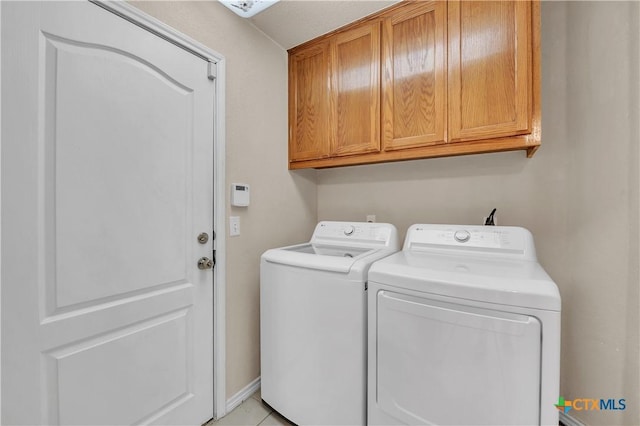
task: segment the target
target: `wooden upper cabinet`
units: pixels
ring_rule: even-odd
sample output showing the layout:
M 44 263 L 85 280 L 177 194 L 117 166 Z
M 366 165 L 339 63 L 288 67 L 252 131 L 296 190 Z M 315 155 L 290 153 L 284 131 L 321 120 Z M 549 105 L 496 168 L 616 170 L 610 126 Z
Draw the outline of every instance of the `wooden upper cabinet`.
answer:
M 478 140 L 531 133 L 532 109 L 532 80 L 531 3 L 527 1 L 453 1 L 448 1 L 448 85 L 449 141 Z
M 318 168 L 524 149 L 530 158 L 541 143 L 540 66 L 540 0 L 483 1 L 479 0 L 419 1 L 400 1 L 386 9 L 289 50 L 289 167 L 293 169 L 314 167 Z
M 400 9 L 386 17 L 383 22 L 382 47 L 382 103 L 383 146 L 386 151 L 445 143 L 446 139 L 446 6 L 445 2 L 429 1 L 416 4 Z
M 330 41 L 331 61 L 330 120 L 329 125 L 332 130 L 330 141 L 332 156 L 339 156 L 380 151 L 380 145 L 380 35 L 379 22 L 375 22 L 339 34 Z
M 289 162 L 323 158 L 329 156 L 329 130 L 328 126 L 329 116 L 329 93 L 328 89 L 329 75 L 329 43 L 322 43 L 297 52 L 289 56 Z

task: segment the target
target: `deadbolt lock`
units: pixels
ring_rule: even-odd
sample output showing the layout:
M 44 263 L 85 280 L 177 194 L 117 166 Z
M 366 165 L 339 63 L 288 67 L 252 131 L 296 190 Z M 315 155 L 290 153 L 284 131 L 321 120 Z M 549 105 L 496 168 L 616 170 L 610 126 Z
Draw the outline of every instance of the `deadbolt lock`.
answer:
M 210 259 L 206 257 L 203 257 L 198 260 L 198 268 L 201 270 L 205 270 L 212 269 L 212 268 L 214 264 L 213 260 Z
M 206 232 L 203 232 L 198 235 L 197 239 L 200 244 L 204 244 L 208 242 L 209 236 Z

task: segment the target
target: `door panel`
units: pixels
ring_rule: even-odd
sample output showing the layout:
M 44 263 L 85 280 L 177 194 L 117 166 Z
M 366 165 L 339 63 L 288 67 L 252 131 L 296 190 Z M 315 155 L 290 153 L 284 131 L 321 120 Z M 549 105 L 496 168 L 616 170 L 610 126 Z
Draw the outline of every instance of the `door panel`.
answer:
M 388 414 L 404 424 L 539 424 L 540 402 L 541 346 L 542 331 L 540 321 L 534 317 L 436 301 L 387 291 L 379 291 L 376 298 L 377 322 L 376 326 L 377 362 L 375 390 L 377 403 Z M 505 405 L 505 396 L 510 402 Z
M 58 401 L 52 408 L 59 411 L 50 413 L 53 418 L 57 416 L 60 424 L 94 424 L 96 417 L 104 424 L 136 424 L 151 420 L 148 413 L 156 413 L 177 403 L 182 405 L 194 397 L 188 371 L 188 332 L 193 326 L 191 312 L 187 308 L 109 333 L 105 335 L 88 339 L 45 353 L 45 376 L 49 378 L 49 398 Z M 116 374 L 104 365 L 119 365 Z M 98 388 L 101 392 L 87 392 Z M 162 351 L 156 351 L 157 347 L 164 347 Z M 145 341 L 144 345 L 139 344 L 141 340 Z M 136 400 L 134 405 L 129 400 Z
M 2 422 L 9 424 L 130 424 L 134 423 L 201 424 L 213 416 L 213 336 L 212 271 L 197 269 L 198 257 L 211 256 L 212 242 L 198 244 L 197 234 L 213 230 L 213 131 L 215 84 L 207 78 L 207 62 L 89 2 L 2 3 L 2 283 L 3 287 L 2 310 Z
M 380 23 L 376 23 L 339 34 L 331 42 L 331 111 L 332 117 L 330 126 L 332 130 L 331 154 L 337 156 L 380 151 L 380 82 L 379 77 L 380 61 Z
M 329 156 L 329 130 L 327 124 L 329 117 L 329 96 L 327 88 L 328 84 L 329 50 L 328 43 L 310 48 L 290 56 L 289 61 L 290 70 L 289 75 L 289 124 L 290 128 L 289 151 L 289 161 L 297 161 L 322 158 Z
M 532 82 L 531 3 L 527 1 L 504 2 L 498 1 L 452 1 L 448 3 L 449 65 L 448 73 L 449 95 L 449 141 L 484 139 L 530 133 L 532 108 L 531 101 Z
M 391 150 L 445 143 L 446 107 L 446 2 L 421 2 L 409 8 L 405 8 L 386 18 L 383 24 L 383 56 L 382 61 L 384 69 L 382 78 L 384 150 Z
M 68 40 L 53 40 L 51 35 L 45 35 L 45 74 L 52 79 L 46 86 L 45 104 L 52 106 L 45 110 L 47 126 L 44 143 L 44 173 L 52 191 L 44 206 L 54 219 L 44 230 L 55 249 L 48 251 L 52 286 L 47 287 L 50 312 L 79 303 L 95 302 L 105 298 L 121 297 L 133 291 L 147 290 L 158 285 L 187 282 L 186 245 L 188 221 L 186 203 L 175 204 L 175 200 L 187 200 L 189 160 L 193 157 L 193 141 L 180 135 L 187 135 L 193 119 L 193 92 L 136 58 L 100 45 L 82 44 Z M 114 126 L 109 109 L 118 106 L 118 116 L 127 117 Z M 138 235 L 154 235 L 154 256 L 149 256 L 149 240 Z M 150 105 L 147 94 L 153 94 L 154 102 Z M 152 194 L 141 203 L 141 194 Z M 86 253 L 91 253 L 92 261 L 86 261 Z M 101 77 L 99 82 L 84 76 Z

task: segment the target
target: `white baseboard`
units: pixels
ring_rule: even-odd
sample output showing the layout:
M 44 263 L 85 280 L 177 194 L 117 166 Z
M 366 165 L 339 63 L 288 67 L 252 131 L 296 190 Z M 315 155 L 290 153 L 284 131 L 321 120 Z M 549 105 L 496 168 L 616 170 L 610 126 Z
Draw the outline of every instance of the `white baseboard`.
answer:
M 583 423 L 568 414 L 564 413 L 565 412 L 560 412 L 559 415 L 559 419 L 562 424 L 566 426 L 585 426 Z
M 226 401 L 226 414 L 230 413 L 233 409 L 240 405 L 241 403 L 249 398 L 260 388 L 261 384 L 261 379 L 262 378 L 258 377 Z
M 226 401 L 226 414 L 229 413 L 243 402 L 252 396 L 261 386 L 261 377 L 257 377 L 245 387 L 239 391 Z M 568 414 L 560 411 L 559 418 L 560 422 L 566 426 L 585 426 L 583 423 Z

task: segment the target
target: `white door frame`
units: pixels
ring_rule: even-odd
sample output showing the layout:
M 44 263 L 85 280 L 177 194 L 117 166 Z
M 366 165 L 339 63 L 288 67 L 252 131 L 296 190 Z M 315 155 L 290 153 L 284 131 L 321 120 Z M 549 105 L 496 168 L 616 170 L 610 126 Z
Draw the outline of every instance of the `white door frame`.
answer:
M 104 8 L 207 61 L 212 64 L 212 78 L 216 85 L 214 128 L 214 227 L 217 232 L 213 246 L 216 253 L 217 263 L 213 271 L 213 313 L 214 317 L 213 332 L 213 364 L 214 418 L 220 418 L 226 414 L 226 375 L 225 292 L 226 287 L 225 222 L 226 209 L 225 194 L 225 58 L 220 54 L 174 29 L 131 5 L 122 1 L 89 0 L 97 5 Z M 2 406 L 0 397 L 0 415 Z M 2 8 L 0 1 L 0 17 Z

